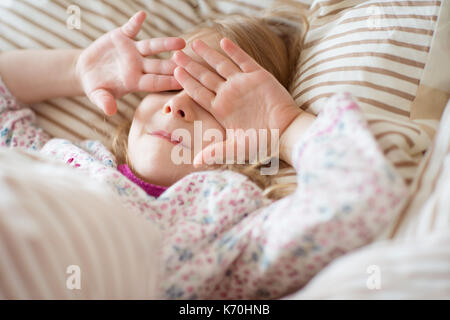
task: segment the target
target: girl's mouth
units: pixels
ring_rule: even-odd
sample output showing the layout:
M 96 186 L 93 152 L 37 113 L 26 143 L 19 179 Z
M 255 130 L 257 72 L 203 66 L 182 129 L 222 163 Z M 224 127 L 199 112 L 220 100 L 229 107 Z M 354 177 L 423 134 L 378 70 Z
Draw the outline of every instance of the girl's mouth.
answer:
M 181 136 L 177 138 L 172 136 L 171 133 L 169 133 L 163 130 L 155 130 L 157 131 L 153 131 L 149 132 L 150 135 L 164 139 L 175 145 L 181 144 L 183 147 L 188 148 L 182 143 L 182 139 L 183 140 Z

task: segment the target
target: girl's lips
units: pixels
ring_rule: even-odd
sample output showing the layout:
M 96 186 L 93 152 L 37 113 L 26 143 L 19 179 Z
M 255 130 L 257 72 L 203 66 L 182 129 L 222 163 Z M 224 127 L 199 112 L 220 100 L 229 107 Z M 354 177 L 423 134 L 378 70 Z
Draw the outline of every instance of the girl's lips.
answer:
M 153 131 L 149 133 L 150 135 L 158 137 L 166 140 L 175 145 L 181 144 L 183 147 L 187 147 L 183 144 L 182 143 L 182 137 L 180 137 L 177 139 L 176 139 L 169 133 L 165 131 L 161 130 L 156 130 L 158 131 Z

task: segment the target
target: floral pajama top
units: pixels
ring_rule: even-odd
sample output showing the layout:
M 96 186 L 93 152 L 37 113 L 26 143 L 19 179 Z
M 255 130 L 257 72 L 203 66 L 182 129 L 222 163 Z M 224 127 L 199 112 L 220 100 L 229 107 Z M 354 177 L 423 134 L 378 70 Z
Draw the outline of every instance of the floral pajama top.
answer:
M 173 185 L 157 199 L 146 194 L 143 190 L 117 171 L 116 159 L 101 142 L 89 140 L 77 143 L 51 137 L 35 124 L 35 114 L 31 109 L 17 101 L 0 79 L 0 146 L 8 148 L 22 148 L 45 154 L 89 175 L 93 179 L 102 181 L 117 194 L 127 208 L 159 227 L 163 237 L 162 257 L 163 271 L 160 282 L 159 297 L 163 299 L 267 299 L 280 297 L 303 286 L 332 260 L 354 249 L 369 243 L 396 217 L 407 194 L 407 189 L 399 175 L 383 155 L 368 128 L 364 115 L 348 93 L 338 93 L 331 97 L 314 123 L 297 143 L 293 152 L 298 186 L 294 193 L 278 201 L 272 201 L 264 198 L 260 189 L 243 175 L 229 171 L 209 171 L 190 174 Z

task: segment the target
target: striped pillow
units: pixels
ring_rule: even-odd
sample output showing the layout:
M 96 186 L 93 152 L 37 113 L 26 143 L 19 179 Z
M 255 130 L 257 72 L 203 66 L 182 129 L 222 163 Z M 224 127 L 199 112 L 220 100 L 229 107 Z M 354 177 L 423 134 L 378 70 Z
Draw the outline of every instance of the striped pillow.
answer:
M 448 61 L 448 34 L 450 26 L 448 14 L 449 6 L 448 1 L 399 1 L 379 0 L 365 1 L 343 0 L 316 0 L 311 4 L 310 30 L 306 36 L 295 79 L 291 91 L 297 104 L 303 109 L 317 114 L 321 109 L 326 99 L 338 91 L 347 91 L 352 93 L 366 114 L 372 131 L 386 155 L 394 164 L 408 183 L 412 181 L 418 165 L 434 134 L 444 107 L 449 97 L 450 89 L 450 73 Z

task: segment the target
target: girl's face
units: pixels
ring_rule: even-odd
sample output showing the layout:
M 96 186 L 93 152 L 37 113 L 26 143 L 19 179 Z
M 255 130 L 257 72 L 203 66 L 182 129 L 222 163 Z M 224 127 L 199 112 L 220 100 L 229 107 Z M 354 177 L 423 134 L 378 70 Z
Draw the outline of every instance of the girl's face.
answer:
M 137 174 L 151 183 L 166 186 L 171 185 L 189 173 L 199 170 L 193 167 L 192 163 L 195 156 L 194 149 L 194 121 L 201 121 L 202 132 L 211 129 L 219 130 L 225 138 L 225 130 L 213 116 L 194 101 L 185 90 L 159 93 L 150 93 L 141 102 L 135 112 L 128 138 L 128 157 Z M 190 135 L 190 145 L 185 141 L 183 141 L 176 147 L 176 141 L 171 142 L 170 135 L 177 129 L 185 129 Z M 176 164 L 172 158 L 172 150 L 175 146 L 178 154 L 182 154 L 178 151 L 183 148 L 183 153 L 190 155 L 190 164 Z M 208 67 L 190 48 L 185 48 L 184 52 L 197 61 Z M 211 46 L 217 48 L 217 37 L 201 37 Z M 203 141 L 203 148 L 212 142 Z

